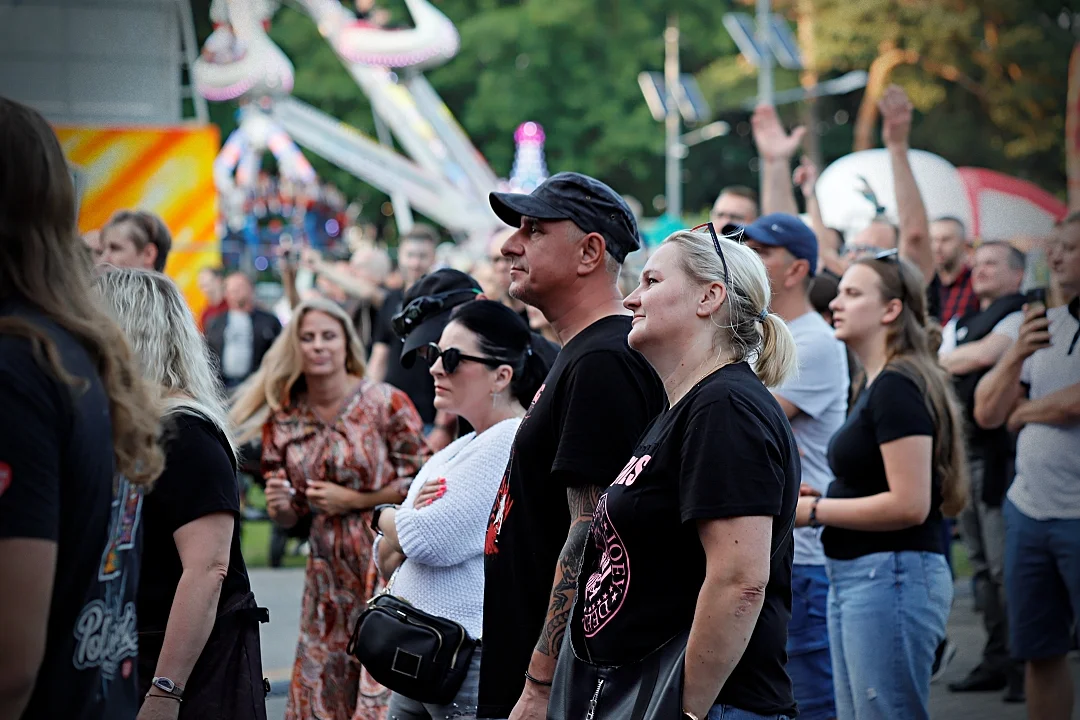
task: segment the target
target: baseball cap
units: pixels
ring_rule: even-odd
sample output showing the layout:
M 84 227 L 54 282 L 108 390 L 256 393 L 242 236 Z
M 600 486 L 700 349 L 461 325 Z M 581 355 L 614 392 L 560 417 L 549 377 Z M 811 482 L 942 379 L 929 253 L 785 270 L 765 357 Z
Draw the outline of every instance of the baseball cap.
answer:
M 785 248 L 796 258 L 808 261 L 810 277 L 816 275 L 818 256 L 818 242 L 813 230 L 798 217 L 784 213 L 773 213 L 761 217 L 746 226 L 728 225 L 724 227 L 723 234 L 728 235 L 742 231 L 744 238 L 766 245 Z
M 607 185 L 594 178 L 576 172 L 562 172 L 550 177 L 529 194 L 492 192 L 489 197 L 490 205 L 497 216 L 505 223 L 515 228 L 520 227 L 522 215 L 542 220 L 571 220 L 585 233 L 597 232 L 605 238 L 607 250 L 620 264 L 629 253 L 641 248 L 642 244 L 640 233 L 633 213 L 623 198 Z
M 443 268 L 426 275 L 407 289 L 403 298 L 403 309 L 392 318 L 393 330 L 404 340 L 400 356 L 403 367 L 410 368 L 415 360 L 415 350 L 432 342 L 438 342 L 454 308 L 459 305 L 476 299 L 483 292 L 478 282 L 466 273 L 450 268 Z

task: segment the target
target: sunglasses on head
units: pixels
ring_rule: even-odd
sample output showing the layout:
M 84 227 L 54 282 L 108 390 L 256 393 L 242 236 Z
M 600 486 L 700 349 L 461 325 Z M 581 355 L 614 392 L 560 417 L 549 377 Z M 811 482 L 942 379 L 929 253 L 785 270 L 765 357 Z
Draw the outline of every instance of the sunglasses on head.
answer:
M 430 317 L 462 303 L 459 297 L 465 294 L 478 295 L 481 291 L 474 288 L 463 288 L 448 291 L 428 296 L 422 296 L 415 299 L 407 305 L 391 319 L 391 325 L 394 332 L 400 337 L 405 337 L 417 326 Z
M 714 224 L 710 221 L 691 228 L 691 232 L 697 232 L 703 229 L 707 229 L 711 237 L 715 250 L 721 261 L 723 269 L 725 285 L 730 285 L 730 278 L 727 263 L 720 244 L 718 235 L 715 229 Z M 742 232 L 740 228 L 737 238 L 737 242 L 742 242 Z
M 430 343 L 417 350 L 417 354 L 433 366 L 436 361 L 441 358 L 444 371 L 452 376 L 462 361 L 469 361 L 483 364 L 491 368 L 496 368 L 507 363 L 498 359 L 481 357 L 464 354 L 458 349 L 453 347 L 442 349 L 435 343 Z
M 899 277 L 901 290 L 899 299 L 904 307 L 910 307 L 908 300 L 907 288 L 903 271 L 900 261 L 899 250 L 897 248 L 880 251 L 867 258 L 876 261 L 896 263 Z

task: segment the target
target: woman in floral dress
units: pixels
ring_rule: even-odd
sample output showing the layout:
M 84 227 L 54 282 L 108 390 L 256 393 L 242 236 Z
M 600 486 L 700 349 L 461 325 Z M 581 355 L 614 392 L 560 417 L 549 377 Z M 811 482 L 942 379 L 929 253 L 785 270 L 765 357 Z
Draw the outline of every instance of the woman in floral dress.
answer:
M 261 428 L 263 448 L 262 463 L 269 515 L 286 529 L 310 514 L 311 525 L 299 638 L 286 713 L 286 720 L 383 720 L 390 692 L 370 679 L 357 661 L 345 651 L 354 622 L 366 601 L 375 593 L 377 580 L 372 553 L 371 509 L 378 504 L 401 502 L 413 476 L 430 454 L 423 440 L 421 420 L 407 396 L 390 386 L 365 381 L 362 349 L 349 318 L 336 305 L 324 300 L 309 300 L 298 307 L 290 324 L 267 354 L 258 372 L 238 391 L 232 414 L 243 435 L 252 436 Z

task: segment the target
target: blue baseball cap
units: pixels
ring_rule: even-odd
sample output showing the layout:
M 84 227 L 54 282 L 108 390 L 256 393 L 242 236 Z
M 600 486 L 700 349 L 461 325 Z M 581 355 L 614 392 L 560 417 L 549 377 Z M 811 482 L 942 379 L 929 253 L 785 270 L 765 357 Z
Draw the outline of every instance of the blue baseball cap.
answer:
M 603 182 L 589 176 L 573 172 L 562 172 L 550 177 L 529 194 L 490 192 L 489 202 L 496 215 L 505 223 L 515 228 L 520 227 L 521 217 L 527 216 L 542 220 L 571 220 L 585 233 L 597 232 L 605 238 L 607 252 L 622 264 L 626 255 L 641 248 L 641 237 L 634 214 L 623 198 Z
M 773 213 L 761 217 L 746 226 L 728 225 L 722 230 L 726 236 L 742 231 L 744 238 L 769 246 L 786 248 L 795 258 L 806 260 L 809 264 L 809 275 L 813 277 L 816 273 L 818 258 L 818 243 L 815 233 L 798 217 L 784 213 Z

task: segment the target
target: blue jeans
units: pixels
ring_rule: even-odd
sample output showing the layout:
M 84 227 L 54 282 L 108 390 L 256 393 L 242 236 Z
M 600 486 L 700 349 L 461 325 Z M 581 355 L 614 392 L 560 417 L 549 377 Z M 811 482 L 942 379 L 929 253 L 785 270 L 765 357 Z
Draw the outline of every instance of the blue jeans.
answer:
M 813 565 L 792 565 L 792 610 L 788 630 L 787 652 L 788 658 L 786 669 L 792 681 L 794 695 L 798 705 L 800 720 L 828 720 L 836 717 L 836 713 L 827 621 L 827 613 L 829 582 L 825 566 Z
M 911 552 L 875 553 L 852 560 L 829 560 L 827 565 L 830 579 L 828 622 L 838 720 L 929 720 L 928 706 L 931 672 L 936 647 L 943 638 L 953 595 L 953 582 L 948 565 L 941 553 Z
M 789 720 L 788 716 L 784 715 L 777 715 L 765 716 L 743 710 L 727 705 L 713 705 L 705 720 Z
M 437 705 L 422 703 L 405 697 L 396 692 L 392 693 L 387 713 L 387 720 L 475 720 L 477 710 L 480 662 L 482 648 L 478 647 L 474 652 L 470 662 L 470 666 L 462 685 L 453 701 L 447 705 Z
M 1014 658 L 1024 660 L 1039 660 L 1065 655 L 1072 649 L 1077 620 L 1080 616 L 1080 519 L 1036 520 L 1025 515 L 1011 501 L 1005 500 L 1003 511 L 1006 529 L 1005 546 L 1005 576 L 1010 650 Z

